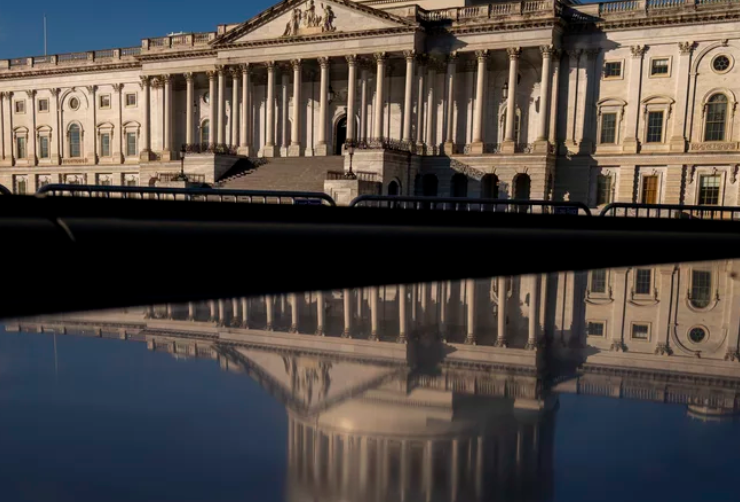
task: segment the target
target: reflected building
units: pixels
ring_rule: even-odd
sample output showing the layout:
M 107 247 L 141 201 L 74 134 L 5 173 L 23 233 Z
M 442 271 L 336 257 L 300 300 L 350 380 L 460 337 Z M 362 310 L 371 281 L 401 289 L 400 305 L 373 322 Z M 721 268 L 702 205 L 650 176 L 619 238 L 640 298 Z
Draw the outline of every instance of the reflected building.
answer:
M 740 316 L 737 269 L 740 261 L 726 261 L 398 285 L 152 306 L 121 311 L 74 314 L 9 322 L 8 329 L 75 334 L 146 342 L 149 349 L 182 358 L 204 357 L 218 360 L 222 369 L 250 376 L 285 407 L 288 416 L 287 499 L 340 501 L 549 500 L 553 490 L 554 427 L 559 393 L 573 393 L 685 405 L 689 415 L 706 420 L 732 416 L 740 410 L 740 366 L 737 355 Z

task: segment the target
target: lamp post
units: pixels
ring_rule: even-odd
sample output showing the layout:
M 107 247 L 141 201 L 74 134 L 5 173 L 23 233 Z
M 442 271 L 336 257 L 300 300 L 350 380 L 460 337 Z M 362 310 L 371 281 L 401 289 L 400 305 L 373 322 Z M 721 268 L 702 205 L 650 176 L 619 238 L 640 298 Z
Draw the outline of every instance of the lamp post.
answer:
M 508 82 L 505 82 L 502 91 L 502 96 L 505 101 L 508 97 Z
M 174 177 L 174 181 L 181 181 L 188 182 L 189 180 L 184 171 L 184 167 L 185 157 L 187 151 L 185 145 L 183 144 L 180 151 L 181 169 L 180 173 Z
M 351 140 L 346 143 L 346 147 L 349 157 L 349 171 L 345 174 L 345 178 L 353 180 L 357 179 L 357 177 L 353 171 L 353 158 L 355 149 L 355 145 L 354 140 Z

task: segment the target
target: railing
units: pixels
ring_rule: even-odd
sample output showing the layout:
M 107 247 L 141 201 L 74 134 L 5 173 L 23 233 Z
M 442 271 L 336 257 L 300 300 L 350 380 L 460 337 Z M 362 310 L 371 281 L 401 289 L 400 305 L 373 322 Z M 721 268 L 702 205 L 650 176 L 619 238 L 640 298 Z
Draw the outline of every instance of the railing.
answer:
M 535 214 L 547 214 L 580 215 L 591 216 L 591 212 L 585 204 L 578 202 L 532 200 L 459 198 L 390 196 L 365 195 L 356 198 L 350 203 L 350 207 L 374 207 L 379 208 L 471 212 L 489 212 Z
M 739 0 L 625 0 L 613 2 L 604 2 L 598 4 L 598 16 L 607 17 L 613 14 L 617 16 L 634 12 L 643 12 L 673 10 L 693 10 L 698 7 L 709 6 L 712 8 L 716 8 L 720 7 L 725 8 L 733 4 L 737 4 Z M 581 9 L 589 13 L 593 12 L 590 5 L 576 5 L 573 9 Z M 592 18 L 588 17 L 581 18 L 575 17 L 576 20 L 581 20 L 585 22 L 592 21 Z M 592 6 L 595 10 L 596 5 Z M 575 18 L 571 15 L 571 19 Z
M 9 65 L 12 67 L 17 66 L 25 66 L 29 63 L 27 58 L 14 58 L 9 61 Z
M 99 59 L 110 59 L 114 57 L 115 57 L 115 52 L 112 48 L 107 50 L 103 50 L 95 51 L 94 53 L 94 57 L 96 60 Z
M 34 65 L 41 64 L 46 64 L 52 62 L 52 57 L 50 56 L 36 56 L 38 57 L 33 57 L 33 63 Z
M 88 57 L 87 53 L 83 52 L 81 53 L 71 53 L 58 55 L 57 58 L 58 63 L 72 62 L 87 61 Z
M 51 184 L 43 187 L 37 191 L 37 195 L 45 197 L 52 196 L 63 196 L 138 199 L 192 201 L 231 202 L 260 204 L 324 205 L 329 206 L 336 206 L 333 199 L 324 193 L 312 192 L 279 191 L 241 190 L 197 188 L 174 188 L 152 187 L 79 185 Z
M 157 181 L 169 182 L 179 180 L 180 174 L 179 172 L 177 173 L 157 173 Z M 188 181 L 198 183 L 205 183 L 206 179 L 204 174 L 196 174 L 188 173 L 187 175 Z
M 0 195 L 12 195 L 12 193 L 8 188 L 1 184 L 0 185 Z
M 427 11 L 422 9 L 417 12 L 417 16 L 420 21 L 427 22 L 445 22 L 475 19 L 489 19 L 506 16 L 539 13 L 554 13 L 559 12 L 559 2 L 552 0 L 528 0 L 519 2 L 509 2 L 493 3 L 489 5 L 471 6 Z
M 138 56 L 141 54 L 141 48 L 139 47 L 132 47 L 130 48 L 124 48 L 120 49 L 120 53 L 121 57 Z
M 362 181 L 379 182 L 380 180 L 378 173 L 362 171 L 353 171 L 354 176 L 355 175 L 354 179 Z M 326 180 L 338 180 L 353 179 L 348 177 L 348 171 L 328 171 L 326 176 Z
M 196 143 L 194 144 L 187 144 L 183 145 L 186 153 L 208 153 L 228 155 L 237 155 L 237 151 L 236 147 L 227 144 L 205 143 Z
M 212 33 L 195 33 L 193 36 L 193 40 L 194 44 L 198 45 L 201 44 L 206 44 L 213 38 Z
M 740 206 L 717 206 L 695 205 L 682 205 L 626 203 L 612 203 L 603 208 L 599 216 L 604 217 L 612 216 L 617 217 L 652 218 L 695 219 L 726 220 L 740 220 Z

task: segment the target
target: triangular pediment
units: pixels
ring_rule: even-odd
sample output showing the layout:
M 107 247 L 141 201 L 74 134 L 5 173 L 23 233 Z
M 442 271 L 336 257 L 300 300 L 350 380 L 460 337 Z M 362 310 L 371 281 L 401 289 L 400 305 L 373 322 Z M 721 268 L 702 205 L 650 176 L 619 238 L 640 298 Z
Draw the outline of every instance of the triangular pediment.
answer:
M 212 42 L 215 47 L 219 46 L 276 40 L 288 41 L 320 36 L 329 36 L 337 34 L 360 33 L 398 29 L 412 29 L 417 26 L 415 21 L 403 18 L 347 0 L 293 0 L 285 0 L 226 33 Z

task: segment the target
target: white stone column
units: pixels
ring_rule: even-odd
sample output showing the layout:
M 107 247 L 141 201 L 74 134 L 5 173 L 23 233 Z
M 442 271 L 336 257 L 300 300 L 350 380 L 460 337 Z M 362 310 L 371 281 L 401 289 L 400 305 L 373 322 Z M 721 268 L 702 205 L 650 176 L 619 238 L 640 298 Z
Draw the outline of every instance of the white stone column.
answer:
M 444 149 L 446 154 L 451 155 L 455 153 L 454 148 L 457 125 L 455 115 L 455 101 L 456 93 L 455 82 L 457 70 L 457 52 L 452 52 L 447 59 L 447 70 L 446 81 L 447 85 L 446 106 L 447 119 L 446 130 L 446 137 Z
M 194 75 L 191 71 L 183 74 L 186 81 L 186 144 L 190 145 L 194 143 L 194 137 L 193 133 L 194 129 L 193 121 L 194 117 Z
M 151 131 L 150 122 L 151 115 L 150 108 L 150 91 L 151 81 L 149 76 L 141 76 L 142 97 L 143 117 L 141 128 L 142 145 L 141 149 L 140 160 L 147 163 L 150 159 L 151 145 L 150 129 Z
M 547 133 L 548 119 L 548 114 L 550 103 L 550 98 L 551 94 L 550 87 L 553 50 L 552 46 L 541 46 L 540 50 L 542 57 L 542 71 L 540 91 L 540 113 L 538 117 L 538 124 L 537 143 L 536 148 L 542 149 L 544 147 L 543 153 L 547 153 L 548 145 L 547 146 L 548 137 Z
M 372 140 L 379 141 L 383 139 L 383 115 L 385 99 L 384 95 L 386 62 L 387 58 L 385 53 L 376 53 L 374 56 L 377 68 L 376 73 L 376 94 L 375 98 L 376 102 L 376 110 L 374 110 L 374 118 L 373 135 Z
M 473 141 L 470 147 L 470 153 L 475 154 L 482 154 L 484 150 L 482 129 L 483 125 L 483 115 L 485 104 L 485 92 L 487 85 L 487 63 L 489 54 L 487 50 L 480 50 L 475 52 L 477 60 L 477 67 L 475 96 L 473 118 Z
M 509 58 L 509 66 L 508 89 L 504 143 L 502 146 L 502 152 L 507 153 L 515 153 L 517 139 L 515 136 L 515 123 L 517 118 L 516 111 L 516 98 L 518 81 L 519 61 L 521 53 L 521 49 L 517 47 L 507 49 L 507 53 Z
M 497 334 L 496 347 L 507 347 L 508 344 L 506 334 L 506 304 L 507 294 L 506 277 L 497 277 L 497 283 L 498 297 Z
M 163 147 L 162 158 L 164 160 L 170 160 L 172 153 L 171 143 L 172 137 L 172 79 L 170 75 L 163 75 L 164 105 Z
M 32 166 L 36 166 L 38 157 L 37 150 L 37 133 L 36 129 L 37 125 L 37 113 L 36 100 L 37 90 L 27 90 L 26 93 L 28 99 L 26 108 L 27 112 L 31 118 L 31 126 L 29 131 L 28 144 L 28 161 Z M 92 129 L 89 134 L 93 137 L 95 136 L 94 124 Z M 35 184 L 29 175 L 29 183 L 32 187 Z
M 293 104 L 292 113 L 291 136 L 291 141 L 288 155 L 292 157 L 297 157 L 301 155 L 301 144 L 300 140 L 301 130 L 301 97 L 302 75 L 302 64 L 300 59 L 293 59 L 291 63 L 293 71 Z
M 344 326 L 344 330 L 342 336 L 344 338 L 352 338 L 351 333 L 351 321 L 352 317 L 351 304 L 351 289 L 343 289 L 343 306 Z
M 370 295 L 369 302 L 370 306 L 371 324 L 371 331 L 369 339 L 373 341 L 378 341 L 378 318 L 379 314 L 378 307 L 378 287 L 370 287 L 368 290 Z
M 679 43 L 679 56 L 676 67 L 676 81 L 675 85 L 676 105 L 676 112 L 672 119 L 673 127 L 670 143 L 670 149 L 674 152 L 685 152 L 687 144 L 687 107 L 689 99 L 691 55 L 696 44 L 692 41 Z
M 626 153 L 637 153 L 639 147 L 638 134 L 638 126 L 640 118 L 640 101 L 642 82 L 642 70 L 643 58 L 646 51 L 646 46 L 635 45 L 631 47 L 631 57 L 628 61 L 630 66 L 629 77 L 629 81 L 627 85 L 629 95 L 625 112 L 625 139 L 623 143 L 623 151 Z
M 552 58 L 553 71 L 552 74 L 551 105 L 549 121 L 549 140 L 552 145 L 557 145 L 559 139 L 557 130 L 558 122 L 558 118 L 560 71 L 562 51 L 554 48 Z
M 472 345 L 476 345 L 477 341 L 476 339 L 475 322 L 476 315 L 475 308 L 475 279 L 469 279 L 465 281 L 467 306 L 467 333 L 466 335 L 465 344 Z
M 422 145 L 425 138 L 424 133 L 425 119 L 424 121 L 425 109 L 424 105 L 425 101 L 426 70 L 427 58 L 423 57 L 418 60 L 417 69 L 417 104 L 416 129 L 415 140 L 418 145 Z
M 329 150 L 326 139 L 328 112 L 329 105 L 328 100 L 330 72 L 330 65 L 329 58 L 322 57 L 318 59 L 320 69 L 319 124 L 317 138 L 317 143 L 315 149 L 315 155 L 320 156 L 325 156 L 329 155 Z
M 407 337 L 407 292 L 406 285 L 398 285 L 399 319 L 399 330 L 398 343 L 406 343 Z
M 427 81 L 426 112 L 425 143 L 432 152 L 436 146 L 436 140 L 435 117 L 436 115 L 435 88 L 437 73 L 436 69 L 437 61 L 431 60 L 427 67 Z
M 237 67 L 231 69 L 232 83 L 232 93 L 231 114 L 230 118 L 231 126 L 231 133 L 230 146 L 235 148 L 238 144 L 239 130 L 239 86 L 241 78 L 241 69 Z
M 298 333 L 299 331 L 298 322 L 299 324 L 299 315 L 298 294 L 294 293 L 290 293 L 291 317 L 291 322 L 290 333 Z
M 272 331 L 274 327 L 274 300 L 272 295 L 267 295 L 264 297 L 266 306 L 266 331 Z
M 442 340 L 446 340 L 447 328 L 446 324 L 447 322 L 447 290 L 448 284 L 445 280 L 438 283 L 438 292 L 437 301 L 439 304 L 439 310 L 440 314 L 439 323 L 439 332 Z
M 217 141 L 216 135 L 217 123 L 217 90 L 216 81 L 218 73 L 217 71 L 208 71 L 207 74 L 209 81 L 209 131 L 208 144 L 215 145 Z
M 263 148 L 262 155 L 267 158 L 275 157 L 275 120 L 274 116 L 275 110 L 275 62 L 268 62 L 266 65 L 267 70 L 266 111 L 266 124 L 265 143 Z
M 218 69 L 218 85 L 217 108 L 217 144 L 221 145 L 225 144 L 225 100 L 226 102 L 225 87 L 226 69 L 222 65 Z
M 6 158 L 5 145 L 5 113 L 4 109 L 5 103 L 5 92 L 0 92 L 0 161 L 2 161 Z
M 529 350 L 535 350 L 537 346 L 538 309 L 539 287 L 539 275 L 530 275 L 530 282 L 529 306 L 528 327 L 528 339 L 526 347 Z
M 323 291 L 317 291 L 317 306 L 316 304 L 317 311 L 317 325 L 316 336 L 325 336 L 325 322 L 324 299 L 324 295 Z
M 289 95 L 288 90 L 290 78 L 289 74 L 286 68 L 282 66 L 281 83 L 281 102 L 280 115 L 281 137 L 281 155 L 287 156 L 289 147 L 288 126 L 289 121 L 288 119 Z
M 242 85 L 242 98 L 240 116 L 240 130 L 238 152 L 241 155 L 249 156 L 251 153 L 251 141 L 252 137 L 251 130 L 251 109 L 251 69 L 249 64 L 241 65 Z
M 406 73 L 404 95 L 403 124 L 402 141 L 406 143 L 412 143 L 412 138 L 411 134 L 413 98 L 414 77 L 416 72 L 416 62 L 417 56 L 415 51 L 404 51 L 404 55 L 406 62 Z
M 348 85 L 347 108 L 347 141 L 355 142 L 357 140 L 356 121 L 356 113 L 355 109 L 356 101 L 357 73 L 357 58 L 353 54 L 346 57 L 348 68 Z
M 361 69 L 361 93 L 360 116 L 360 141 L 367 141 L 368 137 L 367 131 L 368 125 L 367 110 L 368 112 L 368 92 L 369 70 L 365 65 Z

